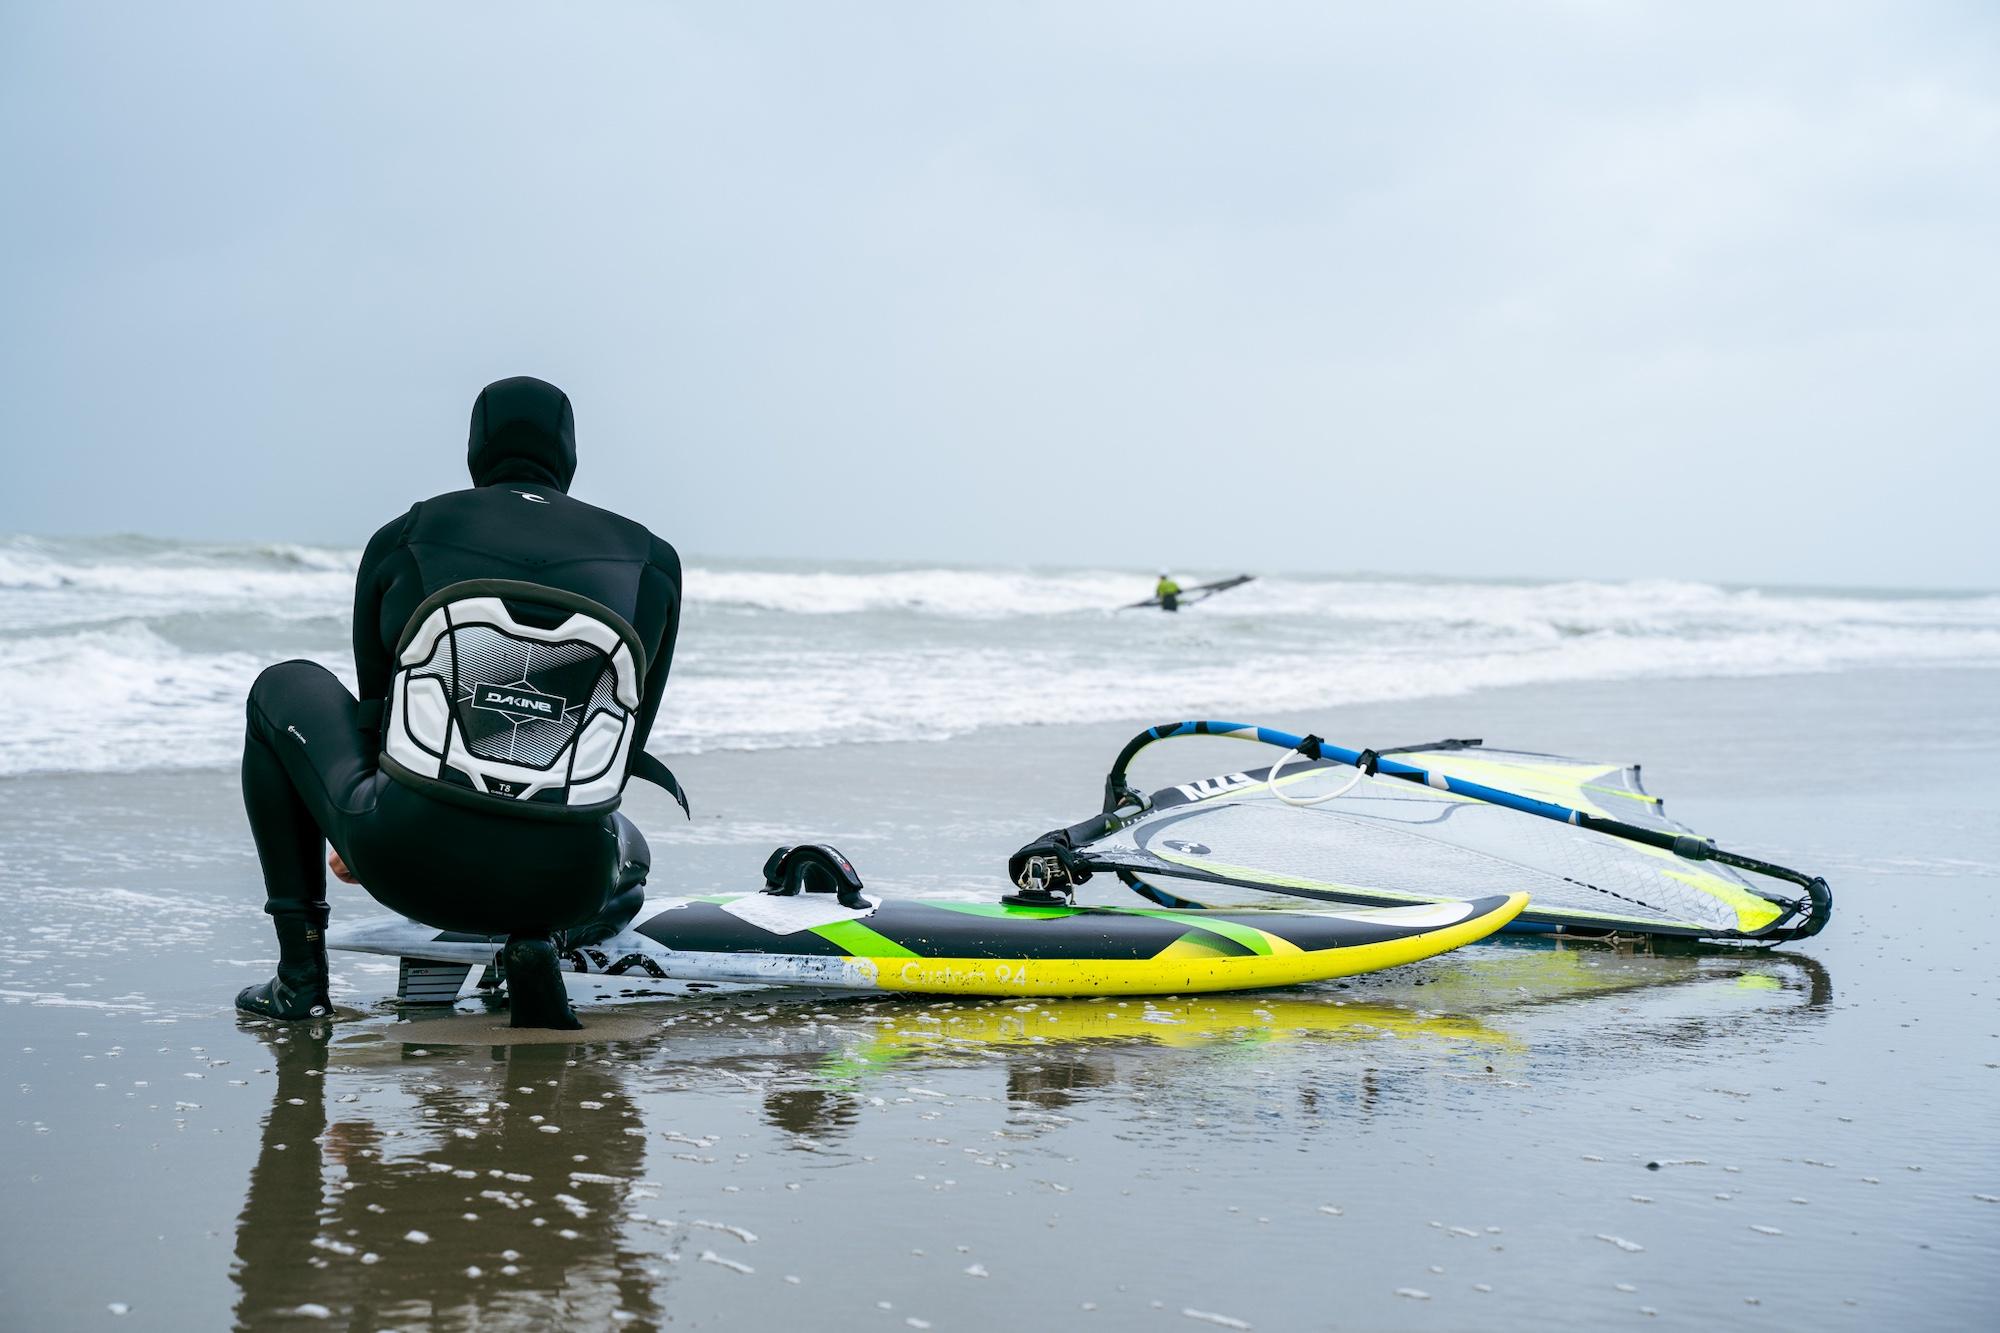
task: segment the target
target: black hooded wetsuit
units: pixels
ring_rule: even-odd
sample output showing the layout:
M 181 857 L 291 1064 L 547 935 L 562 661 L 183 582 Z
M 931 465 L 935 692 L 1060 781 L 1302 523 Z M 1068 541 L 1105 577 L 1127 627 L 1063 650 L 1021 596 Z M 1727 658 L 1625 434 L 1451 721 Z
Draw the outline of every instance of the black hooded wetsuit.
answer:
M 241 783 L 273 915 L 326 923 L 324 842 L 330 842 L 372 896 L 393 910 L 436 928 L 491 935 L 570 930 L 613 916 L 626 898 L 634 909 L 650 855 L 634 826 L 618 813 L 575 821 L 532 820 L 436 799 L 380 770 L 379 706 L 362 703 L 316 662 L 290 661 L 264 670 L 251 690 Z M 368 544 L 357 577 L 352 638 L 362 701 L 380 701 L 389 691 L 394 650 L 414 610 L 434 591 L 471 578 L 520 580 L 583 595 L 624 617 L 645 649 L 646 676 L 631 753 L 643 751 L 668 676 L 681 612 L 681 567 L 674 548 L 635 522 L 567 496 L 576 461 L 572 412 L 567 396 L 543 381 L 521 378 L 490 385 L 474 406 L 469 462 L 475 487 L 427 499 L 379 530 Z

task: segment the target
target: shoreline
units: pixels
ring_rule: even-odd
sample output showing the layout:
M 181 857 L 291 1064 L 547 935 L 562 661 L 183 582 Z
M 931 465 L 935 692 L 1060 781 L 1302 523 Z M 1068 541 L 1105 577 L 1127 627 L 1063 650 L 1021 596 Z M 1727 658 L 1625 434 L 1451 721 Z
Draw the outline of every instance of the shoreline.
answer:
M 1918 665 L 1875 665 L 1715 675 L 1629 676 L 1601 679 L 1536 681 L 1468 686 L 1465 690 L 1340 703 L 1310 711 L 1288 706 L 1267 713 L 1239 709 L 1231 720 L 1308 732 L 1334 714 L 1361 716 L 1357 728 L 1395 713 L 1413 712 L 1421 716 L 1464 712 L 1483 703 L 1496 704 L 1505 718 L 1530 713 L 1543 695 L 1566 694 L 1589 700 L 1594 713 L 1607 711 L 1592 696 L 1625 691 L 1652 693 L 1689 689 L 1731 689 L 1855 678 L 1862 688 L 1904 680 L 1920 691 L 1927 675 L 1946 678 L 1984 673 L 2000 677 L 2000 664 L 1943 662 Z M 1014 737 L 1083 731 L 1135 733 L 1162 722 L 1213 718 L 1213 713 L 1190 712 L 1170 718 L 1137 714 L 1070 722 L 999 722 L 975 724 L 962 731 L 921 738 L 834 736 L 824 740 L 753 745 L 729 745 L 673 751 L 674 763 L 703 763 L 848 750 L 876 753 L 902 747 L 1002 744 Z M 132 778 L 166 778 L 233 772 L 235 759 L 198 764 L 86 770 L 52 768 L 0 773 L 0 790 L 13 783 Z M 1585 745 L 1572 747 L 1577 753 L 1609 759 L 1618 757 Z M 1493 744 L 1522 744 L 1524 738 L 1486 736 Z M 646 790 L 637 783 L 627 793 Z

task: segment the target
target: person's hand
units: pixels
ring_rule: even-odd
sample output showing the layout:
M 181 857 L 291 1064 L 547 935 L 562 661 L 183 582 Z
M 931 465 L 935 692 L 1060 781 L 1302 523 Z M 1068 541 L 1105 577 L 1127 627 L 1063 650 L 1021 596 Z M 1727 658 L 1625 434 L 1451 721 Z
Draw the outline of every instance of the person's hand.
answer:
M 354 875 L 336 850 L 329 849 L 328 864 L 330 870 L 336 878 L 345 883 L 352 885 L 359 885 L 360 881 Z

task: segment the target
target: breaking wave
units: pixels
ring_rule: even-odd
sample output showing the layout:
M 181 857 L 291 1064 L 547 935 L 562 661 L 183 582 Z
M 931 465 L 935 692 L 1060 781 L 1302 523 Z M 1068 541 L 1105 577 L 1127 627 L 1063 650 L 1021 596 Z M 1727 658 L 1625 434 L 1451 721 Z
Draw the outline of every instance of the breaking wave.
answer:
M 1115 609 L 1150 591 L 1145 571 L 690 563 L 681 646 L 653 747 L 662 752 L 945 737 L 988 726 L 1214 714 L 1292 712 L 1526 684 L 1839 671 L 1862 668 L 2000 664 L 2000 596 L 1747 589 L 1681 582 L 1487 582 L 1377 577 L 1267 577 L 1176 616 Z M 347 620 L 358 551 L 304 546 L 194 544 L 138 537 L 62 540 L 0 537 L 0 698 L 34 701 L 0 738 L 0 774 L 223 765 L 237 760 L 244 693 L 262 665 L 291 656 L 320 659 L 351 684 Z M 1236 573 L 1182 571 L 1184 584 Z

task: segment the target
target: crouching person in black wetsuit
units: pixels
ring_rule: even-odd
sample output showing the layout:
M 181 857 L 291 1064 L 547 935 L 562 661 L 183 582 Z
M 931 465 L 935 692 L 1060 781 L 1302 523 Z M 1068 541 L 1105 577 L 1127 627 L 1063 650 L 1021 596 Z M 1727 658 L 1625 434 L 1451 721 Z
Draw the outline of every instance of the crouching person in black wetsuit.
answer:
M 572 407 L 560 389 L 529 377 L 490 384 L 473 406 L 469 462 L 474 487 L 424 500 L 370 539 L 357 576 L 353 638 L 361 700 L 315 662 L 289 661 L 265 669 L 251 689 L 241 783 L 281 950 L 277 977 L 238 995 L 237 1008 L 266 1018 L 301 1019 L 328 1013 L 326 868 L 396 911 L 437 929 L 508 937 L 502 956 L 516 1026 L 580 1027 L 565 998 L 554 936 L 605 938 L 637 912 L 650 855 L 636 828 L 616 811 L 628 775 L 662 783 L 686 806 L 670 773 L 644 750 L 667 679 L 679 623 L 682 571 L 674 548 L 637 523 L 567 496 L 576 461 Z

